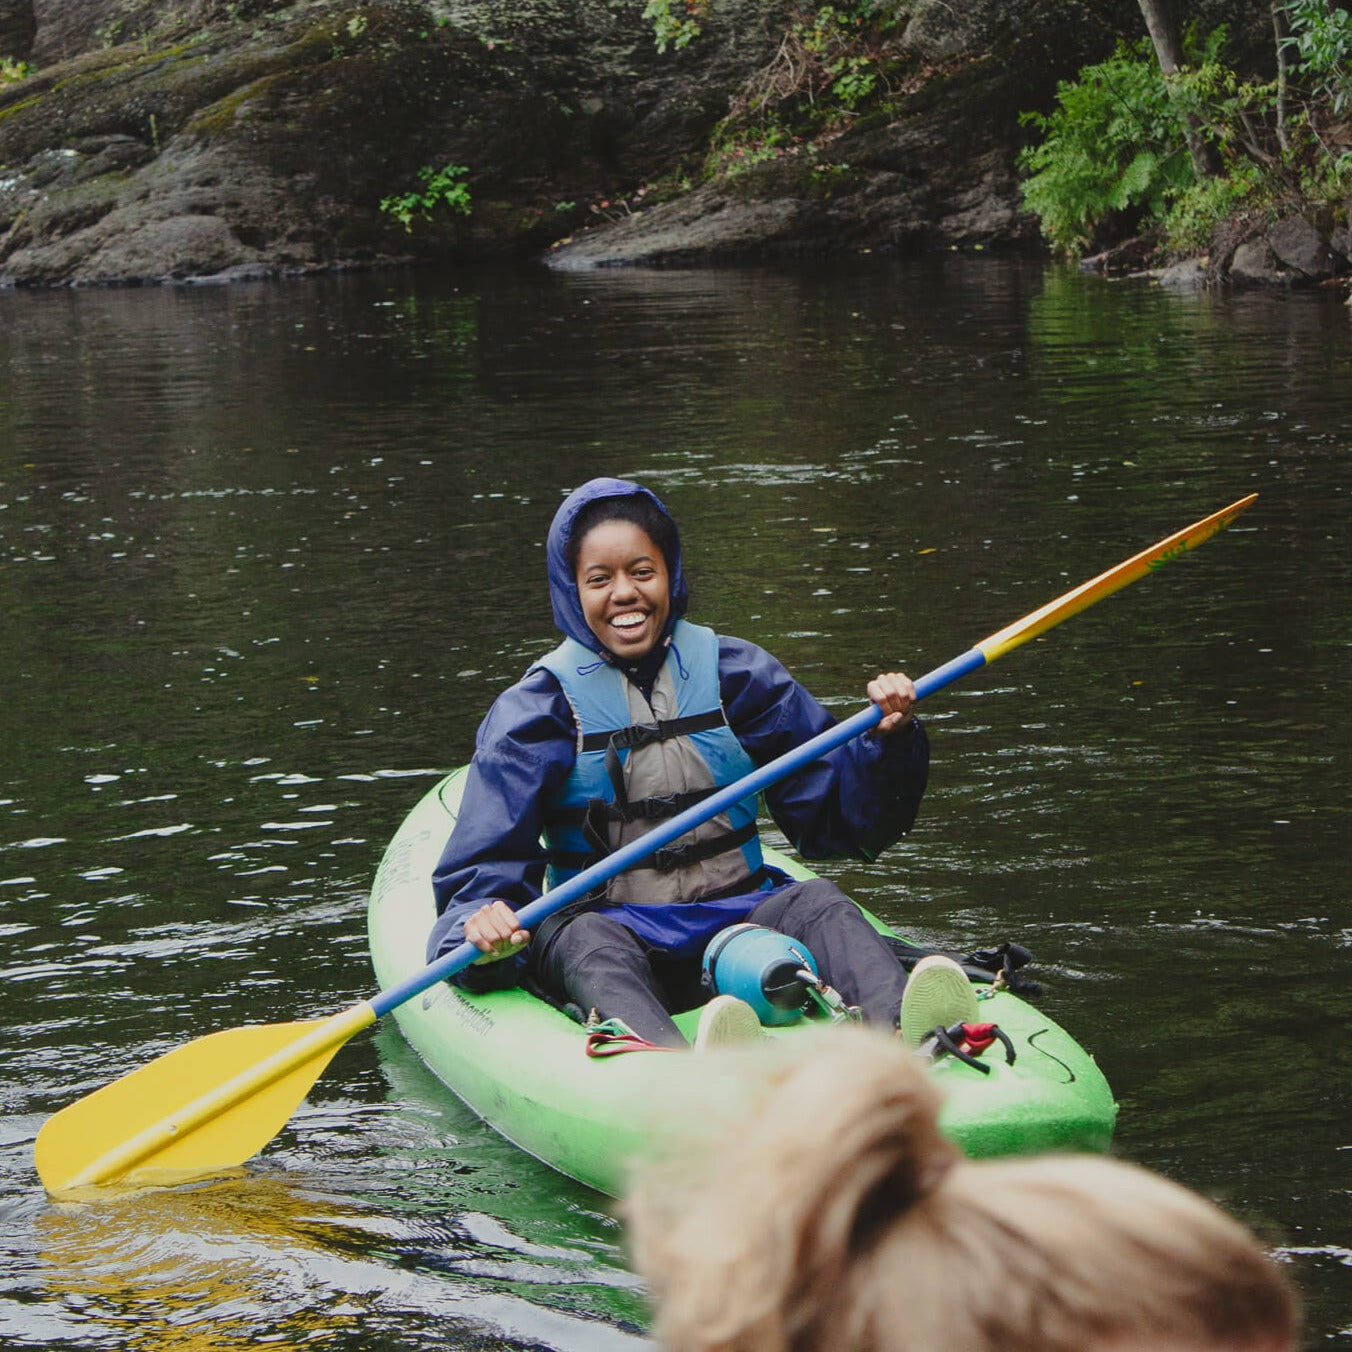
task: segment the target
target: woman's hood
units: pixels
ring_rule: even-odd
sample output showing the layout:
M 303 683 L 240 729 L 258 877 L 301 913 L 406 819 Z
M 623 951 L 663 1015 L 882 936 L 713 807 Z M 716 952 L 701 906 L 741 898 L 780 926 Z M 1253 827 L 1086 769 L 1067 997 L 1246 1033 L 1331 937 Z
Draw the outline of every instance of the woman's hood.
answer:
M 575 489 L 560 506 L 553 519 L 547 538 L 547 571 L 554 621 L 561 632 L 595 651 L 601 650 L 600 641 L 587 625 L 579 598 L 575 575 L 568 562 L 568 549 L 577 515 L 585 507 L 598 499 L 641 496 L 647 499 L 671 521 L 671 515 L 655 494 L 635 483 L 616 478 L 595 478 Z M 688 600 L 680 543 L 673 519 L 674 557 L 667 557 L 670 584 L 670 613 L 667 632 L 685 612 Z

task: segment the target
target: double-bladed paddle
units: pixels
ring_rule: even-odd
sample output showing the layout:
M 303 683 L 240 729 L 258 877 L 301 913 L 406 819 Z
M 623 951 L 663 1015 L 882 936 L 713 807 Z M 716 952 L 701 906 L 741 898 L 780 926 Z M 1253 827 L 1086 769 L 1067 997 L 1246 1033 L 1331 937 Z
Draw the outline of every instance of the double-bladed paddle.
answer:
M 402 982 L 328 1019 L 235 1028 L 196 1039 L 107 1085 L 53 1115 L 38 1132 L 34 1156 L 42 1183 L 56 1196 L 120 1181 L 132 1186 L 180 1181 L 237 1166 L 259 1151 L 284 1126 L 339 1047 L 361 1029 L 423 991 L 469 966 L 481 952 L 467 941 Z M 883 714 L 874 704 L 652 829 L 520 910 L 521 923 L 526 930 L 750 794 L 757 793 L 880 723 Z M 914 683 L 919 700 L 985 665 L 1210 538 L 1256 500 L 1253 493 L 1157 543 L 994 634 Z

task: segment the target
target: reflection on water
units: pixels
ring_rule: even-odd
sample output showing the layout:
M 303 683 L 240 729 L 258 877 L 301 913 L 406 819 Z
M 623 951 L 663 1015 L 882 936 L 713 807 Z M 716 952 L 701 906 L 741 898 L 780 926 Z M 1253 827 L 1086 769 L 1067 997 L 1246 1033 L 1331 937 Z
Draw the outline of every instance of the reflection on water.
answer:
M 0 1329 L 14 1342 L 73 1342 L 89 1347 L 210 1351 L 256 1345 L 348 1347 L 547 1347 L 580 1351 L 644 1348 L 642 1291 L 620 1264 L 615 1225 L 583 1188 L 561 1198 L 556 1177 L 488 1133 L 466 1111 L 444 1101 L 443 1092 L 394 1034 L 381 1033 L 388 1101 L 368 1104 L 339 1098 L 303 1109 L 274 1152 L 234 1176 L 179 1188 L 108 1194 L 88 1203 L 41 1203 L 33 1195 L 14 1199 L 9 1219 L 32 1234 L 22 1283 L 26 1301 L 37 1299 L 42 1318 L 30 1325 L 19 1303 L 0 1302 Z
M 629 1349 L 648 1345 L 638 1335 L 529 1300 L 528 1292 L 598 1285 L 596 1257 L 579 1243 L 569 1247 L 533 1243 L 494 1217 L 467 1212 L 445 1223 L 354 1212 L 351 1197 L 326 1197 L 289 1179 L 255 1175 L 168 1192 L 149 1192 L 89 1205 L 52 1204 L 35 1222 L 38 1262 L 46 1297 L 78 1315 L 83 1342 L 105 1346 L 211 1352 L 274 1341 L 360 1347 L 397 1333 L 409 1309 L 430 1329 L 438 1323 L 463 1346 L 501 1346 L 503 1338 L 566 1348 Z
M 491 697 L 552 641 L 540 541 L 561 492 L 597 472 L 641 477 L 669 500 L 685 527 L 696 618 L 765 644 L 842 714 L 883 665 L 924 671 L 1139 548 L 1251 490 L 1260 502 L 1218 541 L 933 699 L 933 785 L 915 835 L 878 862 L 829 869 L 863 901 L 919 938 L 963 946 L 1011 936 L 1035 951 L 1049 1012 L 1094 1050 L 1121 1098 L 1120 1151 L 1215 1195 L 1271 1236 L 1311 1295 L 1311 1346 L 1352 1345 L 1344 1040 L 1328 1030 L 1352 955 L 1352 922 L 1339 880 L 1349 865 L 1346 622 L 1352 603 L 1344 465 L 1352 448 L 1349 313 L 1326 296 L 1176 296 L 1022 263 L 959 259 L 763 271 L 366 276 L 300 285 L 0 296 L 0 685 L 6 697 L 0 780 L 0 1340 L 26 1347 L 622 1347 L 643 1345 L 644 1302 L 605 1204 L 509 1148 L 450 1101 L 390 1029 L 343 1050 L 290 1127 L 240 1178 L 77 1208 L 44 1201 L 31 1168 L 31 1141 L 45 1114 L 174 1045 L 225 1026 L 323 1015 L 370 994 L 364 899 L 383 845 L 432 776 L 463 759 Z

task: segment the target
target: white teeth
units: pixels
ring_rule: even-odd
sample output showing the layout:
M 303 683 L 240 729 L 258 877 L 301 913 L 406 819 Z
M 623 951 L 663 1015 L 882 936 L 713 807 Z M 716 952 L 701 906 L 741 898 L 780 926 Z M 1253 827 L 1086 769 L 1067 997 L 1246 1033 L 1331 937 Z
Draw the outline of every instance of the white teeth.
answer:
M 629 613 L 613 618 L 610 622 L 613 627 L 622 628 L 632 628 L 644 624 L 645 616 L 639 613 Z

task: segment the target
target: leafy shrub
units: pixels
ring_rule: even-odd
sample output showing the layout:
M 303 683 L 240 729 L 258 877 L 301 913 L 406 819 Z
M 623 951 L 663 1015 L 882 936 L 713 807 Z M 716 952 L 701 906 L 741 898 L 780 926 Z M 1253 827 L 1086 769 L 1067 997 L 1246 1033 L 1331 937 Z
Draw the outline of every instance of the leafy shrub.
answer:
M 1148 42 L 1120 46 L 1109 61 L 1083 69 L 1077 80 L 1059 85 L 1056 108 L 1048 115 L 1024 114 L 1044 135 L 1041 143 L 1022 152 L 1020 164 L 1030 175 L 1023 188 L 1025 203 L 1041 217 L 1043 233 L 1056 247 L 1070 252 L 1085 247 L 1111 216 L 1132 211 L 1152 225 L 1162 225 L 1168 247 L 1181 252 L 1204 249 L 1218 224 L 1237 215 L 1274 215 L 1312 203 L 1339 205 L 1352 187 L 1352 154 L 1347 113 L 1352 107 L 1352 13 L 1325 0 L 1289 0 L 1275 10 L 1288 26 L 1279 47 L 1292 58 L 1288 76 L 1265 82 L 1244 77 L 1222 59 L 1226 33 L 1220 27 L 1201 45 L 1191 32 L 1185 38 L 1186 64 L 1166 79 L 1151 58 Z M 1185 130 L 1215 156 L 1220 172 L 1199 181 L 1186 145 Z
M 656 43 L 659 53 L 664 53 L 670 45 L 681 50 L 701 33 L 701 21 L 707 0 L 647 0 L 642 16 L 652 24 Z
M 891 36 L 897 25 L 896 17 L 879 9 L 872 0 L 839 1 L 794 10 L 771 61 L 750 76 L 731 103 L 716 139 L 715 152 L 729 139 L 763 143 L 776 135 L 799 146 L 826 132 L 854 122 L 866 106 L 895 92 L 893 81 L 901 61 Z M 783 154 L 781 146 L 770 146 Z
M 1189 119 L 1199 135 L 1204 135 L 1228 171 L 1238 164 L 1256 166 L 1281 178 L 1272 126 L 1280 95 L 1276 81 L 1260 82 L 1246 79 L 1218 58 L 1214 49 L 1194 66 L 1182 68 L 1173 77 L 1169 85 L 1179 114 Z
M 1164 215 L 1162 224 L 1170 247 L 1182 253 L 1202 253 L 1209 247 L 1218 226 L 1251 208 L 1264 196 L 1260 174 L 1254 166 L 1239 165 L 1229 174 L 1196 181 L 1177 196 Z
M 1328 100 L 1336 116 L 1352 107 L 1352 13 L 1321 0 L 1293 0 L 1284 7 L 1291 31 L 1282 44 L 1296 55 L 1298 73 L 1306 77 L 1312 96 Z
M 787 129 L 777 125 L 759 126 L 735 129 L 723 124 L 716 133 L 704 165 L 704 175 L 709 178 L 722 177 L 731 178 L 753 167 L 795 152 L 799 142 Z
M 454 214 L 468 216 L 471 212 L 471 195 L 468 186 L 460 180 L 469 172 L 466 167 L 448 163 L 442 170 L 435 170 L 430 166 L 424 166 L 418 170 L 417 176 L 425 185 L 424 190 L 386 197 L 379 204 L 380 210 L 398 220 L 411 233 L 413 218 L 418 217 L 430 221 L 437 207 L 443 205 Z
M 8 57 L 0 56 L 0 86 L 11 83 L 16 83 L 25 79 L 33 73 L 33 67 L 23 62 L 16 61 Z
M 1081 69 L 1077 80 L 1058 84 L 1056 107 L 1048 114 L 1024 113 L 1020 120 L 1044 133 L 1041 142 L 1020 152 L 1019 166 L 1030 175 L 1022 188 L 1025 204 L 1040 217 L 1043 233 L 1056 248 L 1070 252 L 1086 247 L 1106 220 L 1133 207 L 1150 217 L 1162 216 L 1171 197 L 1194 182 L 1179 115 L 1147 38 L 1131 44 L 1121 42 L 1110 59 Z
M 867 56 L 843 56 L 827 64 L 827 72 L 832 78 L 831 92 L 844 108 L 853 110 L 873 93 L 878 83 L 878 74 L 873 70 Z

